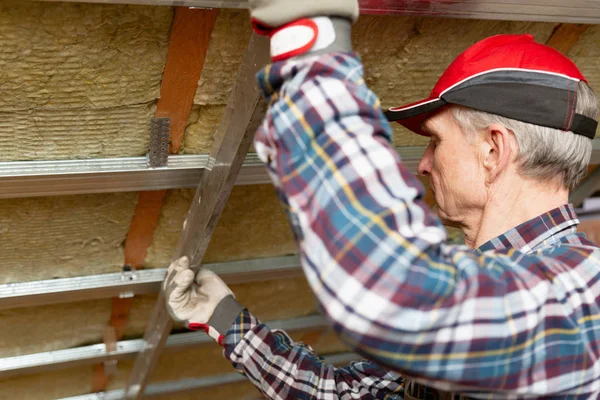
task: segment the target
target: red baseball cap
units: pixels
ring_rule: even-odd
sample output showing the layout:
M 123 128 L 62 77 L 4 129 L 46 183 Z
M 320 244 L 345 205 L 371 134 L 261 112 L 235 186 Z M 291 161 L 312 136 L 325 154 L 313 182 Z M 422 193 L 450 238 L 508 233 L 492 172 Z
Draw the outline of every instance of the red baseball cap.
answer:
M 428 98 L 405 106 L 390 108 L 385 114 L 389 121 L 396 121 L 416 133 L 428 136 L 421 128 L 425 120 L 446 105 L 451 104 L 459 105 L 532 124 L 573 132 L 594 139 L 598 123 L 593 119 L 576 113 L 578 82 L 587 80 L 571 60 L 552 48 L 535 42 L 532 35 L 497 35 L 481 41 L 472 46 L 457 57 L 442 75 Z

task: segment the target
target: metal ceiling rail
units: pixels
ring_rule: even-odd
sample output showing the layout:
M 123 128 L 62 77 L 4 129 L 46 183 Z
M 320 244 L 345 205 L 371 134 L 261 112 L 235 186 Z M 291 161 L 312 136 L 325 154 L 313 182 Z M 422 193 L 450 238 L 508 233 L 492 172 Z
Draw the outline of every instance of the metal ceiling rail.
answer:
M 594 0 L 452 0 L 360 0 L 361 12 L 365 14 L 406 15 L 503 20 L 516 20 L 581 23 L 595 24 L 600 23 L 600 0 Z M 113 4 L 134 4 L 180 6 L 207 8 L 248 8 L 248 0 L 57 0 L 62 1 Z M 46 1 L 58 1 L 56 0 L 42 0 Z
M 136 339 L 117 342 L 115 351 L 107 353 L 105 344 L 98 344 L 68 349 L 31 354 L 4 358 L 0 358 L 0 379 L 27 374 L 44 372 L 52 370 L 70 368 L 85 365 L 90 365 L 112 360 L 120 360 L 133 358 L 146 347 L 143 339 Z M 303 317 L 274 321 L 267 324 L 273 329 L 280 329 L 291 332 L 295 331 L 326 328 L 328 324 L 323 317 L 317 315 L 313 316 Z M 184 348 L 214 342 L 209 336 L 198 332 L 187 332 L 189 333 L 174 334 L 169 336 L 166 343 L 166 348 L 171 349 Z
M 0 162 L 0 198 L 12 198 L 94 193 L 105 193 L 187 188 L 196 187 L 208 161 L 208 155 L 169 155 L 169 165 L 165 168 L 152 169 L 147 167 L 147 157 L 136 157 L 105 159 L 12 162 Z M 271 182 L 264 166 L 255 153 L 248 153 L 235 185 L 265 184 Z M 411 172 L 416 173 L 418 164 L 425 150 L 422 146 L 396 148 L 405 165 Z M 591 165 L 600 164 L 600 138 L 593 142 Z
M 168 166 L 163 168 L 148 168 L 147 157 L 134 157 L 103 159 L 12 162 L 0 162 L 0 198 L 8 198 L 97 193 L 157 190 L 195 187 L 200 180 L 202 173 L 206 168 L 209 156 L 205 155 L 173 155 L 168 157 Z M 270 182 L 262 165 L 255 155 L 250 155 L 239 178 L 239 184 L 253 184 Z
M 149 169 L 146 157 L 135 157 L 104 159 L 11 162 L 0 162 L 0 198 L 11 198 L 98 193 L 158 190 L 196 187 L 208 162 L 208 155 L 169 155 L 168 167 Z M 246 157 L 236 181 L 236 185 L 263 184 L 271 182 L 263 164 L 253 152 Z M 408 168 L 414 173 L 425 147 L 399 147 L 398 151 Z
M 148 385 L 144 393 L 143 398 L 149 398 L 157 396 L 163 396 L 176 393 L 188 392 L 206 388 L 248 381 L 245 377 L 238 373 L 228 373 L 214 376 L 199 378 L 189 378 L 176 381 L 156 383 Z M 63 400 L 121 400 L 125 394 L 124 390 L 120 389 L 101 393 L 81 395 L 62 399 Z M 359 354 L 351 353 L 343 353 L 324 357 L 326 364 L 335 365 L 342 365 L 347 364 L 353 361 L 362 359 Z M 256 399 L 263 398 L 257 396 Z
M 167 269 L 148 269 L 118 273 L 112 273 L 87 276 L 14 283 L 0 285 L 0 310 L 5 309 L 36 306 L 114 297 L 131 297 L 135 295 L 158 292 Z M 229 284 L 243 283 L 297 277 L 302 275 L 299 256 L 284 256 L 222 263 L 206 264 L 205 267 L 214 270 Z

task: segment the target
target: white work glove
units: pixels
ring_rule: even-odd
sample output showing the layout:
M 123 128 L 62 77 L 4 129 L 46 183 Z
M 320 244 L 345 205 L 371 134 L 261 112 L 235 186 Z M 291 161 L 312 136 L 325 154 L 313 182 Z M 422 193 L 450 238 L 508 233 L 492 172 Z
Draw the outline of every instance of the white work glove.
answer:
M 351 25 L 359 16 L 358 0 L 249 0 L 252 21 L 255 31 L 259 34 L 269 36 L 271 40 L 271 56 L 274 62 L 308 54 L 319 54 L 331 52 L 351 52 Z
M 163 286 L 168 311 L 173 319 L 184 323 L 189 329 L 206 331 L 217 343 L 221 344 L 224 336 L 243 309 L 236 301 L 232 292 L 226 284 L 213 272 L 204 268 L 197 272 L 190 268 L 188 257 L 182 257 L 172 263 L 169 267 Z

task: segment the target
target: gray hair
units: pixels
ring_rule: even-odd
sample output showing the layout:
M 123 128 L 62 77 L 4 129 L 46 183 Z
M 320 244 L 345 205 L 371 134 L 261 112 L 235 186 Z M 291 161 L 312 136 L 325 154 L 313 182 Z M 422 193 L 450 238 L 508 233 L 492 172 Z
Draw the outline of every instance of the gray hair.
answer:
M 515 160 L 518 164 L 519 173 L 525 177 L 535 178 L 545 182 L 560 178 L 565 188 L 574 188 L 587 173 L 592 151 L 592 144 L 591 139 L 574 133 L 527 123 L 464 107 L 452 107 L 452 115 L 466 133 L 471 135 L 486 128 L 495 123 L 501 124 L 514 133 L 519 149 Z M 589 85 L 581 81 L 578 88 L 577 96 L 576 113 L 592 118 L 597 118 L 599 109 L 598 99 Z

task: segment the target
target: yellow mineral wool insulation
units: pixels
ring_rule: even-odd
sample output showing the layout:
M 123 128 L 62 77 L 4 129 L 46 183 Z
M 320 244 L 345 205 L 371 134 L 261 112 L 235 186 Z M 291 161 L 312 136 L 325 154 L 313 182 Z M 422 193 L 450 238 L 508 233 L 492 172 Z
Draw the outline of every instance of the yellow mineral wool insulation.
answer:
M 82 366 L 75 369 L 66 369 L 0 380 L 0 399 L 12 399 L 45 400 L 85 394 L 90 391 L 92 378 L 92 366 Z M 212 376 L 222 373 L 235 373 L 233 366 L 222 356 L 222 350 L 217 344 L 209 343 L 203 345 L 180 349 L 166 349 L 163 353 L 151 378 L 152 383 L 189 378 Z M 302 341 L 314 348 L 318 355 L 332 354 L 347 351 L 346 347 L 340 342 L 330 329 L 318 331 L 297 331 L 290 334 L 293 340 Z M 117 374 L 111 384 L 110 390 L 124 388 L 133 364 L 133 360 L 119 362 Z M 201 398 L 212 399 L 222 398 L 231 399 L 244 397 L 229 397 L 229 391 L 225 397 L 222 386 L 190 393 L 193 399 Z M 236 383 L 235 387 L 243 387 L 239 395 L 249 394 L 256 395 L 253 386 L 243 383 Z M 186 394 L 172 394 L 162 398 L 169 399 L 188 398 Z M 214 397 L 207 394 L 215 393 Z M 200 397 L 204 393 L 206 397 Z
M 89 365 L 70 369 L 45 372 L 37 374 L 20 376 L 7 379 L 0 379 L 0 400 L 50 400 L 68 397 L 89 394 L 92 388 L 91 385 L 94 371 L 93 366 Z
M 236 371 L 231 364 L 223 355 L 223 349 L 215 343 L 208 343 L 203 345 L 171 350 L 167 350 L 162 353 L 154 371 L 150 378 L 150 382 L 161 382 L 189 378 L 212 376 L 224 373 L 231 373 Z M 116 389 L 124 387 L 128 379 L 135 360 L 127 360 L 119 363 L 118 368 L 118 373 L 108 389 Z M 198 332 L 198 335 L 206 335 L 202 332 Z
M 111 306 L 111 299 L 102 299 L 82 302 L 58 304 L 16 309 L 0 310 L 0 357 L 8 357 L 64 349 L 102 342 L 102 335 L 107 322 L 110 316 Z
M 167 350 L 163 352 L 151 377 L 150 382 L 166 382 L 181 379 L 214 376 L 219 374 L 234 373 L 235 371 L 232 365 L 223 355 L 223 349 L 215 343 L 209 343 L 198 346 L 186 348 Z M 128 360 L 119 363 L 119 370 L 118 375 L 109 388 L 113 389 L 121 388 L 125 386 L 133 365 L 134 360 Z M 330 337 L 323 339 L 330 341 L 333 352 L 322 352 L 320 355 L 344 352 L 348 350 L 342 345 L 331 335 L 326 335 Z M 312 347 L 316 343 L 318 336 L 314 334 L 306 344 Z M 297 333 L 289 332 L 292 339 L 298 341 L 303 337 Z M 326 346 L 320 345 L 323 350 L 326 350 Z M 303 335 L 308 338 L 308 334 Z M 203 335 L 205 333 L 197 333 Z
M 5 310 L 0 310 L 0 358 L 69 348 L 102 342 L 102 335 L 111 311 L 111 299 L 106 299 Z M 249 309 L 262 320 L 267 321 L 311 315 L 317 311 L 312 293 L 303 277 L 298 278 L 230 285 L 240 303 Z M 124 339 L 138 338 L 142 337 L 156 301 L 156 295 L 143 295 L 135 298 Z
M 120 271 L 123 263 L 123 245 L 137 200 L 137 193 L 105 194 L 68 196 L 40 198 L 6 199 L 0 201 L 0 283 L 22 282 L 65 277 L 81 276 Z
M 577 65 L 588 80 L 591 87 L 595 90 L 596 94 L 600 94 L 600 65 L 597 60 L 600 60 L 600 26 L 596 25 L 591 25 L 581 37 L 575 46 L 571 50 L 568 55 Z
M 0 111 L 0 161 L 56 160 L 84 158 L 96 158 L 138 156 L 144 155 L 148 152 L 149 134 L 149 122 L 154 114 L 154 104 L 118 107 L 107 109 L 34 110 L 5 113 Z
M 218 224 L 203 262 L 220 262 L 287 255 L 296 253 L 296 247 L 286 217 L 271 185 L 235 186 Z M 150 268 L 164 268 L 170 261 L 180 234 L 187 211 L 193 198 L 194 190 L 177 190 L 169 192 L 161 213 L 161 217 L 146 259 L 146 266 Z
M 93 158 L 144 155 L 147 151 L 150 120 L 154 112 L 153 104 L 158 96 L 166 58 L 169 34 L 173 13 L 170 7 L 150 7 L 13 1 L 0 1 L 0 86 L 2 90 L 0 103 L 0 161 L 19 160 Z
M 0 107 L 3 111 L 18 111 L 38 109 L 106 108 L 152 102 L 158 97 L 167 51 L 169 33 L 173 12 L 170 7 L 150 7 L 36 2 L 8 0 L 0 2 L 0 85 L 2 92 Z
M 230 286 L 240 304 L 247 308 L 262 321 L 270 321 L 304 316 L 316 313 L 316 304 L 312 293 L 304 277 L 288 279 L 283 279 L 232 285 Z M 133 338 L 142 336 L 156 300 L 156 295 L 146 295 L 135 298 L 128 326 L 125 333 L 126 337 Z
M 550 23 L 468 20 L 388 16 L 362 16 L 353 29 L 353 44 L 365 65 L 366 81 L 382 101 L 384 107 L 403 105 L 427 97 L 440 75 L 458 54 L 479 40 L 499 33 L 532 33 L 540 43 L 546 42 L 556 24 Z M 249 41 L 250 29 L 246 11 L 222 11 L 217 22 L 195 100 L 195 104 L 226 104 L 243 54 Z M 186 134 L 191 142 L 209 143 L 219 121 L 206 111 L 204 115 L 194 116 Z M 394 145 L 399 146 L 414 146 L 425 145 L 429 139 L 411 133 L 394 122 Z M 208 146 L 189 146 L 186 153 L 208 152 Z
M 208 105 L 202 106 L 198 105 L 194 105 L 191 112 L 184 138 L 184 144 L 182 150 L 183 153 L 193 154 L 210 153 L 213 142 L 214 134 L 222 118 L 225 109 L 225 105 Z
M 227 103 L 241 63 L 249 42 L 252 31 L 248 12 L 240 10 L 229 10 L 221 9 L 211 39 L 208 51 L 196 94 L 194 103 L 201 105 L 218 105 Z
M 380 98 L 384 107 L 397 106 L 413 102 L 427 97 L 441 74 L 457 55 L 477 41 L 496 34 L 505 33 L 532 33 L 538 42 L 544 43 L 550 36 L 556 24 L 546 23 L 442 19 L 434 18 L 378 16 L 361 16 L 353 31 L 353 42 L 365 65 L 367 84 Z M 400 146 L 425 145 L 429 139 L 410 133 L 394 122 L 395 145 Z

